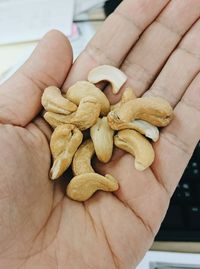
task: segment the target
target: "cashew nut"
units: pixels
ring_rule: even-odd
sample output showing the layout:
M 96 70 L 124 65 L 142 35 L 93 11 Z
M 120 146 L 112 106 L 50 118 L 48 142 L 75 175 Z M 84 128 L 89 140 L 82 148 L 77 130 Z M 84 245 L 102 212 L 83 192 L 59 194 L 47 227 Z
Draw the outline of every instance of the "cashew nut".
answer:
M 95 152 L 97 156 L 97 157 L 101 162 L 106 163 L 110 160 L 112 156 L 113 146 L 113 140 L 114 132 L 110 127 L 107 121 L 107 117 L 103 117 L 102 120 L 100 117 L 97 121 L 96 124 L 91 127 L 90 132 L 91 137 L 94 144 Z
M 47 122 L 53 127 L 51 128 L 56 128 L 56 127 L 61 125 L 64 124 L 69 123 L 70 119 L 71 119 L 71 115 L 65 115 L 59 114 L 52 112 L 46 112 L 43 116 L 46 122 Z
M 69 115 L 55 114 L 57 113 L 50 112 L 46 112 L 43 117 L 44 117 L 47 122 L 54 128 L 62 124 L 73 124 L 77 126 L 80 130 L 85 130 L 89 128 L 96 123 L 100 113 L 100 107 L 101 107 L 99 103 L 95 98 L 91 97 L 84 97 L 80 102 L 77 111 Z
M 127 80 L 127 77 L 122 71 L 115 67 L 107 65 L 100 65 L 102 66 L 98 66 L 91 70 L 88 75 L 88 81 L 90 81 L 92 83 L 97 83 L 101 81 L 106 81 L 110 82 L 112 86 L 112 90 L 114 94 L 117 94 L 121 88 Z
M 111 110 L 114 110 L 119 109 L 120 106 L 125 103 L 131 100 L 133 100 L 137 98 L 135 94 L 134 93 L 133 89 L 131 87 L 127 87 L 124 91 L 122 95 L 122 97 L 120 101 L 114 105 L 111 106 Z
M 96 123 L 97 120 L 100 114 L 101 106 L 97 99 L 89 96 L 81 99 L 79 106 L 77 110 L 71 120 L 71 124 L 72 123 L 77 126 L 80 130 L 85 130 L 89 128 Z
M 91 159 L 95 152 L 93 143 L 91 139 L 88 139 L 80 146 L 75 154 L 73 159 L 72 166 L 73 172 L 75 176 L 82 174 L 89 173 L 95 173 L 91 165 Z
M 114 138 L 114 144 L 119 148 L 130 153 L 131 155 L 135 156 L 135 168 L 140 171 L 142 171 L 149 167 L 153 162 L 154 160 L 155 154 L 152 146 L 150 142 L 142 135 L 136 131 L 127 129 L 125 130 L 119 131 L 117 135 Z
M 144 97 L 128 101 L 120 106 L 119 109 L 112 111 L 108 114 L 108 121 L 111 128 L 115 130 L 119 130 L 129 128 L 129 123 L 136 119 L 140 119 L 148 122 L 154 125 L 159 127 L 163 127 L 169 124 L 172 118 L 172 113 L 173 111 L 171 105 L 165 100 L 161 98 L 157 97 Z
M 77 105 L 79 105 L 80 101 L 85 97 L 91 96 L 92 97 L 96 98 L 96 99 L 101 105 L 101 115 L 107 115 L 110 110 L 110 104 L 107 98 L 103 92 L 101 90 L 91 83 L 87 81 L 79 81 L 69 88 L 66 94 L 67 99 L 76 104 Z
M 137 98 L 135 94 L 133 89 L 131 87 L 127 87 L 124 91 L 123 95 L 122 93 L 121 103 L 123 104 L 131 100 L 133 100 Z
M 57 127 L 54 131 L 51 137 L 50 146 L 50 147 L 54 162 L 50 172 L 50 176 L 52 180 L 56 179 L 61 176 L 64 172 L 70 165 L 72 161 L 72 159 L 74 155 L 82 141 L 83 137 L 82 133 L 80 132 L 78 128 L 71 124 L 65 124 Z
M 65 96 L 63 96 L 60 90 L 56 86 L 47 87 L 42 96 L 42 104 L 47 112 L 44 115 L 45 120 L 55 129 L 52 135 L 50 143 L 50 147 L 53 158 L 53 164 L 50 172 L 50 176 L 53 180 L 59 178 L 67 169 L 71 165 L 74 175 L 67 187 L 66 192 L 71 199 L 78 201 L 87 201 L 97 190 L 110 191 L 116 191 L 119 187 L 117 180 L 110 175 L 103 176 L 95 172 L 91 163 L 93 155 L 96 153 L 97 157 L 101 162 L 105 163 L 109 162 L 112 156 L 113 148 L 113 144 L 119 148 L 129 153 L 135 157 L 135 169 L 142 171 L 149 167 L 153 162 L 156 155 L 150 141 L 142 135 L 144 135 L 156 142 L 159 138 L 159 131 L 157 127 L 162 127 L 168 125 L 172 118 L 172 108 L 168 102 L 163 99 L 156 97 L 147 97 L 137 98 L 132 88 L 126 88 L 122 96 L 121 101 L 112 106 L 104 93 L 92 83 L 97 83 L 101 81 L 106 81 L 111 83 L 113 92 L 116 95 L 127 80 L 126 75 L 114 66 L 102 65 L 91 70 L 88 76 L 88 81 L 79 81 L 69 88 Z M 114 136 L 115 129 L 119 132 Z M 90 136 L 86 138 L 87 130 Z M 82 131 L 86 131 L 83 136 Z
M 42 97 L 41 102 L 46 111 L 54 112 L 56 113 L 68 115 L 69 114 L 72 112 L 76 111 L 77 107 L 76 105 L 62 96 L 60 89 L 55 86 L 50 86 L 45 89 L 43 94 Z
M 135 120 L 130 123 L 129 124 L 129 129 L 133 129 L 137 131 L 142 134 L 143 134 L 147 137 L 151 139 L 155 142 L 158 141 L 159 137 L 159 131 L 157 127 L 145 121 L 141 120 Z
M 79 201 L 85 201 L 89 199 L 97 190 L 101 190 L 111 192 L 115 191 L 119 188 L 118 183 L 116 179 L 110 175 L 107 175 L 103 176 L 96 173 L 86 173 L 84 174 L 78 175 L 73 178 L 72 179 L 68 185 L 66 190 L 68 197 L 69 197 L 74 200 Z

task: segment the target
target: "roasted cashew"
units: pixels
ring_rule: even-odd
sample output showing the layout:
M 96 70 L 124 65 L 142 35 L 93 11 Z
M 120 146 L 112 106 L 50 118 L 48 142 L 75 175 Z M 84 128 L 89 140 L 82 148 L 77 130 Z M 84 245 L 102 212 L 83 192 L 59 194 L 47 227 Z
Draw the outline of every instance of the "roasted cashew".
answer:
M 103 176 L 96 173 L 85 173 L 87 174 L 82 174 L 74 177 L 70 182 L 67 187 L 66 191 L 68 196 L 69 197 L 74 200 L 79 201 L 83 201 L 81 202 L 88 200 L 97 190 L 101 190 L 111 192 L 115 191 L 119 188 L 118 183 L 116 179 L 110 175 L 107 175 Z
M 106 65 L 102 65 L 94 68 L 89 72 L 88 77 L 88 81 L 90 81 L 92 83 L 97 83 L 101 81 L 106 81 L 110 82 L 112 86 L 112 90 L 114 94 L 117 94 L 121 88 L 125 83 L 127 81 L 127 77 L 122 71 L 117 68 L 113 66 Z
M 143 134 L 147 137 L 151 139 L 155 142 L 159 139 L 159 131 L 157 127 L 145 121 L 141 120 L 134 120 L 129 123 L 127 123 L 126 128 L 129 129 L 133 129 Z M 124 104 L 131 100 L 135 100 L 137 98 L 132 88 L 128 87 L 127 87 L 122 95 L 122 96 L 121 100 L 117 103 L 115 105 L 111 106 L 111 110 L 119 110 L 120 107 Z
M 65 115 L 59 114 L 52 112 L 46 112 L 43 116 L 46 122 L 47 122 L 53 127 L 51 128 L 56 128 L 56 127 L 70 122 L 71 116 L 73 113 L 70 115 Z
M 95 152 L 97 156 L 97 157 L 101 162 L 106 163 L 111 159 L 113 150 L 113 140 L 114 132 L 110 127 L 107 121 L 107 117 L 103 117 L 102 120 L 100 117 L 97 121 L 96 124 L 91 127 L 90 132 L 91 137 L 94 144 Z
M 80 132 L 78 128 L 71 124 L 65 124 L 57 127 L 54 131 L 51 137 L 50 146 L 50 147 L 54 162 L 50 172 L 50 176 L 52 180 L 56 179 L 62 175 L 67 169 L 70 165 L 72 161 L 72 159 L 74 155 L 82 141 L 83 137 L 82 133 Z
M 47 122 L 54 128 L 62 124 L 73 124 L 77 126 L 80 130 L 85 130 L 89 128 L 96 123 L 100 113 L 100 109 L 101 107 L 99 103 L 95 98 L 91 97 L 84 97 L 81 101 L 78 107 L 77 111 L 69 115 L 64 115 L 58 114 L 51 112 L 46 112 L 43 117 L 44 117 Z
M 154 150 L 150 142 L 143 135 L 155 141 L 159 140 L 159 131 L 157 127 L 162 127 L 168 125 L 172 118 L 172 108 L 168 102 L 161 98 L 155 97 L 147 97 L 137 98 L 132 88 L 126 88 L 122 96 L 121 101 L 112 106 L 104 93 L 92 83 L 97 83 L 101 81 L 106 81 L 111 83 L 113 92 L 116 95 L 127 80 L 126 75 L 118 69 L 114 67 L 106 65 L 102 65 L 91 70 L 88 76 L 88 81 L 79 81 L 69 88 L 64 97 L 57 87 L 52 86 L 46 88 L 42 96 L 42 103 L 47 112 L 44 115 L 45 120 L 55 129 L 52 135 L 50 143 L 50 147 L 53 158 L 53 165 L 50 171 L 50 176 L 53 180 L 60 177 L 67 169 L 72 164 L 74 176 L 68 185 L 66 191 L 67 195 L 72 199 L 78 201 L 87 201 L 97 190 L 110 191 L 116 191 L 119 187 L 117 180 L 110 175 L 103 176 L 95 172 L 91 164 L 92 158 L 95 153 L 100 161 L 106 163 L 111 159 L 113 150 L 113 144 L 117 147 L 129 153 L 135 157 L 135 169 L 142 171 L 149 167 L 153 163 L 155 156 Z M 88 130 L 88 134 L 90 128 L 90 138 L 86 140 L 81 144 L 83 140 L 83 135 L 81 131 Z M 114 136 L 115 129 L 119 132 Z M 100 115 L 105 117 L 100 119 Z
M 125 130 L 119 131 L 117 135 L 114 138 L 114 145 L 121 149 L 128 152 L 135 157 L 135 168 L 140 171 L 142 171 L 149 167 L 153 162 L 154 160 L 155 154 L 152 146 L 150 142 L 142 135 L 136 131 L 127 129 Z
M 79 106 L 77 110 L 71 120 L 71 124 L 72 123 L 77 126 L 80 130 L 85 130 L 89 128 L 95 124 L 100 114 L 101 106 L 97 99 L 89 96 L 81 99 Z
M 124 91 L 123 93 L 120 101 L 114 105 L 111 106 L 111 110 L 114 110 L 119 109 L 120 106 L 125 103 L 131 100 L 133 100 L 137 98 L 135 94 L 134 93 L 133 89 L 131 87 L 127 87 Z
M 75 176 L 82 174 L 89 173 L 95 173 L 91 165 L 91 159 L 95 152 L 93 143 L 91 139 L 88 139 L 80 146 L 74 156 L 72 164 L 72 169 Z
M 73 103 L 67 99 L 62 96 L 60 89 L 55 86 L 50 86 L 45 89 L 43 94 L 42 97 L 41 102 L 46 111 L 54 112 L 56 113 L 63 114 L 67 115 L 75 111 L 76 111 L 77 107 L 76 104 Z
M 144 97 L 128 101 L 120 106 L 119 109 L 112 111 L 108 114 L 108 122 L 112 129 L 116 130 L 120 130 L 130 128 L 130 122 L 136 119 L 140 119 L 148 122 L 155 126 L 163 127 L 169 124 L 172 118 L 172 113 L 173 111 L 171 105 L 165 100 L 161 98 L 157 97 Z
M 91 83 L 87 81 L 79 81 L 69 88 L 66 94 L 67 99 L 76 104 L 76 105 L 80 105 L 79 104 L 84 97 L 86 97 L 90 96 L 96 98 L 96 99 L 101 105 L 101 115 L 107 115 L 110 110 L 110 104 L 107 98 L 103 92 L 101 90 Z

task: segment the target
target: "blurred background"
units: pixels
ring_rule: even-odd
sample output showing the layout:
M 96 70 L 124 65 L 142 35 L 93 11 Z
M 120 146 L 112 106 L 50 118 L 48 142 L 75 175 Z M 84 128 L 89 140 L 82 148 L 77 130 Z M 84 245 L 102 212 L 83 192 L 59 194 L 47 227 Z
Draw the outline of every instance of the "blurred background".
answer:
M 99 24 L 104 20 L 105 14 L 103 10 L 105 1 L 99 0 L 35 0 L 0 0 L 0 84 L 11 75 L 30 55 L 36 46 L 39 40 L 43 37 L 45 33 L 52 29 L 56 29 L 62 31 L 70 40 L 73 46 L 74 58 L 82 51 L 97 29 Z
M 52 29 L 57 29 L 63 32 L 70 40 L 73 48 L 74 60 L 85 47 L 88 42 L 99 28 L 107 16 L 112 13 L 122 0 L 108 0 L 110 1 L 97 0 L 0 0 L 0 84 L 12 75 L 26 60 L 30 55 L 36 46 L 38 42 L 46 32 Z M 200 143 L 199 143 L 172 198 L 168 212 L 159 232 L 151 249 L 147 254 L 142 262 L 137 269 L 156 269 L 154 268 L 170 269 L 193 268 L 200 269 L 200 167 Z

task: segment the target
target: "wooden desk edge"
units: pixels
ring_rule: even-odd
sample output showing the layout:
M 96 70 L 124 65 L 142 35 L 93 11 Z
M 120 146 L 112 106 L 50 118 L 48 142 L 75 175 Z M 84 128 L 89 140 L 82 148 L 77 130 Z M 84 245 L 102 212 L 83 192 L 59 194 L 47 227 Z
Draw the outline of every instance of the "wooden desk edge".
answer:
M 160 251 L 179 252 L 188 253 L 200 253 L 200 242 L 164 242 L 160 241 L 162 242 L 154 242 L 151 248 L 151 250 Z

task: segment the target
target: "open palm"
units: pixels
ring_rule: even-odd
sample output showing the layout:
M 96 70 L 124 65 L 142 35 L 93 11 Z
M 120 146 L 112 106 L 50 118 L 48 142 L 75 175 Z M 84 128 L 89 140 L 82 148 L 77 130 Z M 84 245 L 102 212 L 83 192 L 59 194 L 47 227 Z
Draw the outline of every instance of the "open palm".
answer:
M 200 137 L 200 39 L 200 1 L 164 0 L 141 0 L 126 0 L 107 21 L 77 60 L 71 67 L 72 55 L 69 43 L 61 33 L 53 31 L 46 35 L 25 65 L 9 80 L 0 87 L 0 172 L 0 267 L 8 269 L 50 269 L 58 268 L 62 269 L 95 268 L 110 269 L 118 268 L 127 269 L 137 265 L 151 245 L 166 212 L 171 196 Z M 57 85 L 65 90 L 77 80 L 85 79 L 89 70 L 98 64 L 110 64 L 120 67 L 129 77 L 127 84 L 133 87 L 138 97 L 144 94 L 160 96 L 168 100 L 174 108 L 174 120 L 170 125 L 162 130 L 160 140 L 155 144 L 156 158 L 152 168 L 140 173 L 134 169 L 134 159 L 127 154 L 117 156 L 107 165 L 97 165 L 97 169 L 102 173 L 111 173 L 119 180 L 120 188 L 115 194 L 98 192 L 88 201 L 84 203 L 73 202 L 66 197 L 64 191 L 67 181 L 63 180 L 53 184 L 49 179 L 48 174 L 51 163 L 48 141 L 51 132 L 41 118 L 36 117 L 41 109 L 40 100 L 43 89 L 49 85 Z M 108 87 L 105 92 L 113 103 L 120 97 L 113 97 Z

